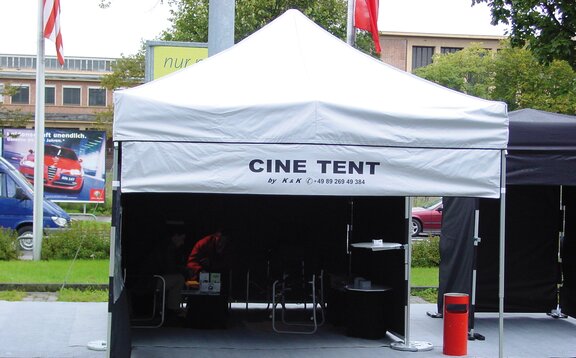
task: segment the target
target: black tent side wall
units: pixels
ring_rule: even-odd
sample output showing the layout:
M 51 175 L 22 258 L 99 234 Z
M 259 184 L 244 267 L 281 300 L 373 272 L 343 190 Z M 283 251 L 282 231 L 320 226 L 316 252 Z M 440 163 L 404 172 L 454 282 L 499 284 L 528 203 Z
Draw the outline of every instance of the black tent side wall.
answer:
M 444 293 L 464 293 L 471 294 L 472 282 L 472 274 L 474 254 L 474 223 L 475 213 L 478 203 L 478 199 L 472 198 L 444 197 L 443 200 L 443 216 L 440 245 L 439 283 L 437 307 L 437 312 L 443 312 L 443 297 Z
M 113 207 L 112 220 L 111 255 L 110 259 L 113 264 L 113 270 L 109 279 L 109 302 L 108 306 L 110 325 L 108 348 L 109 357 L 116 358 L 126 358 L 131 356 L 131 334 L 129 314 L 129 307 L 126 289 L 124 287 L 125 278 L 123 272 L 121 233 L 122 202 L 120 189 L 118 185 L 117 186 L 121 164 L 118 159 L 120 156 L 120 147 L 115 144 L 114 153 L 114 180 L 112 196 L 112 209 Z
M 563 187 L 563 202 L 566 208 L 565 217 L 565 235 L 562 244 L 561 251 L 563 278 L 563 285 L 561 291 L 560 300 L 562 312 L 572 317 L 576 317 L 576 186 Z
M 354 201 L 353 216 L 353 232 L 352 243 L 363 242 L 369 242 L 375 239 L 381 239 L 385 242 L 407 243 L 407 228 L 405 216 L 405 197 L 355 197 Z M 352 249 L 352 274 L 361 276 L 379 284 L 392 287 L 392 310 L 390 310 L 390 330 L 403 337 L 405 330 L 405 320 L 403 307 L 407 304 L 404 259 L 405 250 L 380 251 L 374 252 L 364 249 Z
M 557 306 L 556 286 L 559 279 L 558 246 L 560 194 L 559 187 L 553 186 L 515 186 L 507 187 L 506 225 L 505 312 L 549 312 Z M 478 261 L 476 311 L 484 311 L 491 312 L 498 311 L 498 301 L 499 203 L 495 200 L 480 200 L 480 222 L 479 235 L 481 239 L 478 249 Z

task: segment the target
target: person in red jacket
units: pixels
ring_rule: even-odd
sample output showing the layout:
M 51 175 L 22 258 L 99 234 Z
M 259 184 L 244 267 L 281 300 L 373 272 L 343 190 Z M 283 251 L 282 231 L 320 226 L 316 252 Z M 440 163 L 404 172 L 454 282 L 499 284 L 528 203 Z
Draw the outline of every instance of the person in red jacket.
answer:
M 187 260 L 187 268 L 189 272 L 189 281 L 198 281 L 198 276 L 201 271 L 210 272 L 222 272 L 230 268 L 230 255 L 229 238 L 219 231 L 212 234 L 205 236 L 196 243 L 190 253 Z

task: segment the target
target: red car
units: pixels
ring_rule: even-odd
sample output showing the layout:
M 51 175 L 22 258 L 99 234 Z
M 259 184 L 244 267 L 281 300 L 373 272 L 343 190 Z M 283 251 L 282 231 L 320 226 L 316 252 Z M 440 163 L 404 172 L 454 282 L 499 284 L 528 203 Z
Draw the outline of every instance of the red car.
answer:
M 417 236 L 423 232 L 433 233 L 437 233 L 441 231 L 442 214 L 443 206 L 442 199 L 428 206 L 424 207 L 414 207 L 412 210 L 412 236 Z
M 84 182 L 83 178 L 84 174 L 81 164 L 82 160 L 78 158 L 76 154 L 72 149 L 49 144 L 45 145 L 44 162 L 44 186 L 48 188 L 63 189 L 77 192 L 81 190 Z M 34 180 L 34 159 L 33 155 L 28 155 L 21 161 L 19 170 L 32 184 Z

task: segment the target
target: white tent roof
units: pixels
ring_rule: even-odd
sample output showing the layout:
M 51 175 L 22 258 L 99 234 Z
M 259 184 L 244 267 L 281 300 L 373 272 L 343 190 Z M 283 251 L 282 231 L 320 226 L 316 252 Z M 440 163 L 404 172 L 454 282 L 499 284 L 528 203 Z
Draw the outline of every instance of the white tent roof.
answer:
M 472 97 L 447 89 L 391 67 L 354 49 L 316 25 L 296 10 L 290 10 L 254 34 L 227 50 L 185 69 L 144 85 L 115 93 L 114 140 L 123 142 L 122 190 L 127 191 L 210 191 L 244 193 L 274 193 L 287 194 L 291 192 L 255 188 L 252 184 L 233 188 L 227 180 L 220 180 L 217 187 L 198 177 L 193 182 L 183 174 L 192 170 L 183 161 L 193 165 L 214 155 L 219 157 L 202 168 L 194 168 L 194 172 L 203 171 L 212 178 L 229 177 L 230 168 L 207 168 L 224 161 L 223 154 L 232 152 L 237 159 L 264 158 L 287 161 L 290 153 L 305 153 L 310 161 L 319 150 L 325 159 L 338 152 L 336 161 L 364 161 L 363 149 L 374 152 L 372 160 L 387 158 L 404 174 L 385 179 L 389 184 L 378 185 L 377 192 L 390 195 L 429 194 L 449 194 L 446 187 L 435 189 L 438 182 L 455 180 L 462 185 L 453 195 L 499 196 L 499 151 L 506 148 L 508 137 L 508 122 L 505 104 Z M 183 171 L 182 177 L 161 178 L 137 162 L 143 157 L 152 157 L 166 163 L 161 170 Z M 417 187 L 407 189 L 403 179 L 414 175 L 427 176 L 428 184 L 414 183 Z M 384 189 L 391 184 L 404 184 L 401 191 Z M 322 192 L 313 194 L 363 194 L 359 193 Z M 170 164 L 173 151 L 177 164 Z

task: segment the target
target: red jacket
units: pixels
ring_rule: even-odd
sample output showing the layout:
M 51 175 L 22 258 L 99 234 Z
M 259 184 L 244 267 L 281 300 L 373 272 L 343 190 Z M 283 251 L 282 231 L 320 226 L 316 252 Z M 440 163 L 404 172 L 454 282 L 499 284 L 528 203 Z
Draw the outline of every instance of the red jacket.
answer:
M 189 255 L 187 261 L 187 267 L 191 272 L 192 275 L 191 280 L 197 280 L 199 272 L 203 271 L 210 272 L 218 272 L 226 268 L 228 264 L 225 253 L 226 249 L 226 243 L 224 238 L 223 240 L 221 233 L 217 232 L 206 236 L 198 241 L 194 246 Z

